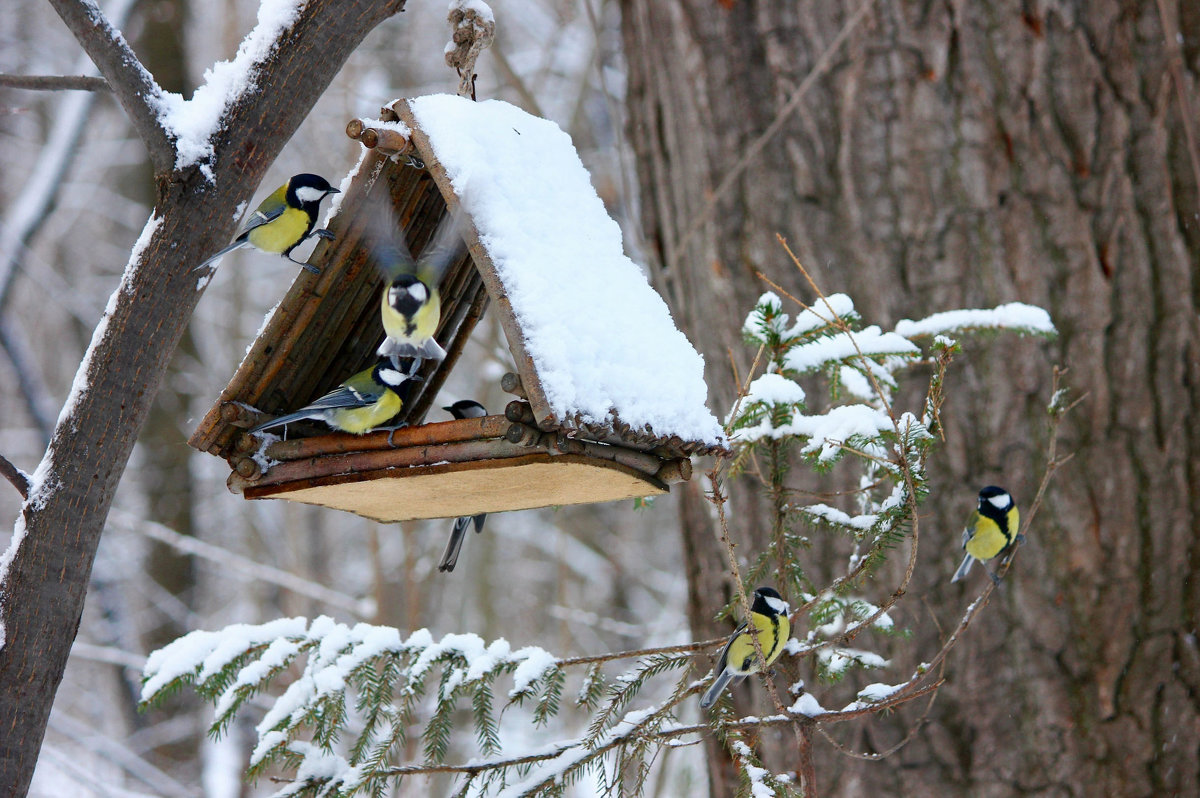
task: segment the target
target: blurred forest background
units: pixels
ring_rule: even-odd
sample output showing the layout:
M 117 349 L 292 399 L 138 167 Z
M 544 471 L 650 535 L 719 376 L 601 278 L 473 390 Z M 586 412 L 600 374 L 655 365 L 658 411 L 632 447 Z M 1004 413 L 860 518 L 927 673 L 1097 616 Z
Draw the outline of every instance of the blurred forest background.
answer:
M 501 98 L 555 121 L 571 134 L 634 259 L 645 263 L 681 327 L 706 356 L 713 411 L 723 419 L 736 393 L 730 357 L 743 377 L 753 356 L 740 342 L 740 324 L 770 277 L 800 298 L 813 296 L 774 238 L 784 235 L 824 290 L 850 292 L 867 322 L 888 325 L 947 309 L 1024 301 L 1048 308 L 1061 333 L 1054 343 L 1003 337 L 970 346 L 948 384 L 945 448 L 936 460 L 920 570 L 894 617 L 915 635 L 893 643 L 906 666 L 921 661 L 975 593 L 946 583 L 958 560 L 958 531 L 980 485 L 997 482 L 1028 503 L 1043 467 L 1051 366 L 1069 367 L 1068 385 L 1087 398 L 1067 422 L 1063 447 L 1078 456 L 1058 477 L 1016 568 L 948 662 L 947 683 L 923 722 L 924 705 L 836 730 L 836 739 L 858 752 L 884 751 L 919 724 L 910 744 L 880 763 L 851 758 L 815 737 L 816 774 L 822 794 L 1179 794 L 1200 781 L 1200 650 L 1195 637 L 1200 499 L 1200 355 L 1197 348 L 1200 247 L 1200 9 L 1194 3 L 1039 0 L 970 4 L 653 0 L 493 0 L 498 36 L 479 61 L 479 98 Z M 94 568 L 86 610 L 46 736 L 33 795 L 265 795 L 272 784 L 242 785 L 250 725 L 214 742 L 203 734 L 212 712 L 189 694 L 146 716 L 135 712 L 143 656 L 187 631 L 298 614 L 505 638 L 569 656 L 704 639 L 729 628 L 711 619 L 730 591 L 698 480 L 641 510 L 627 503 L 497 515 L 468 543 L 452 575 L 435 571 L 450 521 L 387 525 L 283 502 L 246 502 L 225 490 L 226 464 L 185 446 L 192 425 L 209 407 L 296 269 L 281 259 L 246 251 L 227 257 L 202 299 L 123 480 Z M 37 464 L 80 359 L 155 196 L 143 145 L 105 94 L 0 91 L 0 454 L 29 471 Z M 342 71 L 261 184 L 256 201 L 297 171 L 319 172 L 336 184 L 359 156 L 343 127 L 394 98 L 454 90 L 458 79 L 444 66 L 445 2 L 417 2 L 375 30 Z M 163 87 L 188 94 L 212 62 L 230 57 L 256 17 L 253 0 L 141 0 L 120 27 Z M 0 73 L 77 75 L 88 67 L 75 41 L 46 2 L 15 0 L 0 5 Z M 507 399 L 496 383 L 510 365 L 498 326 L 486 316 L 439 404 L 475 397 L 497 413 Z M 709 752 L 697 745 L 662 754 L 653 786 L 659 795 L 703 795 L 710 785 Z M 748 551 L 765 531 L 749 480 L 732 495 L 733 526 Z M 512 717 L 502 731 L 531 745 L 573 735 L 584 718 L 567 712 L 537 733 Z M 43 219 L 23 227 L 49 182 L 59 186 Z M 819 494 L 838 485 L 795 471 L 796 489 Z M 449 780 L 406 784 L 406 795 L 448 794 Z M 818 697 L 889 677 L 870 673 L 835 688 L 809 684 Z M 0 489 L 0 518 L 17 517 L 19 497 Z M 468 726 L 450 759 L 467 760 L 474 750 Z M 834 567 L 833 555 L 817 544 L 813 568 Z M 730 786 L 715 774 L 714 796 Z

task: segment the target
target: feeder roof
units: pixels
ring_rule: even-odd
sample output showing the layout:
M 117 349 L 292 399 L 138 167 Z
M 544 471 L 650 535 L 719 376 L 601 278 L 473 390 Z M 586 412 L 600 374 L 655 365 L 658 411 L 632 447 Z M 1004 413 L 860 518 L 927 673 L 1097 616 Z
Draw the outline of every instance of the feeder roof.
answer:
M 707 407 L 702 358 L 674 324 L 665 302 L 652 288 L 642 270 L 624 254 L 620 227 L 609 216 L 568 136 L 555 124 L 500 101 L 475 102 L 453 95 L 435 95 L 410 100 L 407 108 L 471 221 L 483 249 L 487 251 L 539 381 L 545 407 L 534 410 L 564 423 L 606 424 L 616 417 L 632 428 L 652 430 L 655 435 L 719 445 L 722 441 L 721 427 Z
M 423 382 L 410 397 L 399 419 L 415 425 L 423 418 L 486 306 L 492 303 L 505 333 L 536 428 L 548 433 L 565 433 L 673 457 L 726 451 L 720 425 L 707 407 L 702 358 L 675 326 L 666 305 L 638 266 L 624 255 L 619 227 L 607 214 L 568 136 L 554 124 L 499 101 L 473 102 L 456 96 L 438 95 L 391 103 L 379 121 L 352 120 L 347 132 L 368 146 L 323 223 L 335 239 L 318 243 L 309 261 L 322 269 L 318 276 L 303 271 L 264 325 L 232 380 L 193 434 L 190 444 L 238 463 L 251 455 L 252 441 L 242 433 L 265 413 L 282 413 L 306 404 L 374 360 L 374 350 L 383 337 L 378 308 L 383 279 L 372 264 L 371 208 L 385 205 L 417 257 L 447 213 L 461 208 L 468 252 L 441 277 L 442 315 L 436 338 L 448 353 L 446 360 L 422 364 Z

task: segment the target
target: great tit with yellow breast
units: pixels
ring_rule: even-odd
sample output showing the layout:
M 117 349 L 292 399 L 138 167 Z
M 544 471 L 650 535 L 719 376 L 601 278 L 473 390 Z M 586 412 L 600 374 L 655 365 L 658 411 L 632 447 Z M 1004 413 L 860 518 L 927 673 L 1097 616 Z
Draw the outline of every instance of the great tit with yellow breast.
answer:
M 442 572 L 453 571 L 468 529 L 473 522 L 476 533 L 481 533 L 487 514 L 482 513 L 474 516 L 466 516 L 460 517 L 455 520 L 449 540 L 438 566 L 438 570 Z M 472 400 L 461 400 L 442 408 L 451 413 L 455 419 L 474 418 L 482 417 L 487 415 L 487 411 L 479 402 Z
M 962 545 L 966 555 L 951 581 L 956 582 L 964 578 L 975 561 L 985 562 L 999 555 L 1006 555 L 1018 541 L 1023 540 L 1023 536 L 1019 535 L 1019 512 L 1011 496 L 1005 489 L 995 486 L 988 486 L 979 491 L 978 509 L 972 513 L 962 534 Z M 999 580 L 995 573 L 988 571 L 994 583 L 999 584 Z
M 461 233 L 460 214 L 448 213 L 418 260 L 414 260 L 403 239 L 394 237 L 376 247 L 375 261 L 387 280 L 381 298 L 381 315 L 386 337 L 378 349 L 378 356 L 394 359 L 413 358 L 412 373 L 418 368 L 422 359 L 443 359 L 446 353 L 434 338 L 440 319 L 441 304 L 438 286 L 442 275 L 451 263 L 459 257 L 465 247 Z
M 789 606 L 775 589 L 768 587 L 760 587 L 754 591 L 754 599 L 751 605 L 749 623 L 743 622 L 732 634 L 721 654 L 715 670 L 717 675 L 714 682 L 701 698 L 700 707 L 707 708 L 713 704 L 731 681 L 736 684 L 748 675 L 760 672 L 764 666 L 769 666 L 779 657 L 790 635 Z M 749 627 L 751 623 L 755 627 L 753 635 L 757 637 L 762 651 L 764 662 L 760 662 Z
M 250 216 L 245 227 L 233 242 L 204 261 L 196 269 L 203 268 L 235 249 L 250 246 L 271 254 L 279 254 L 298 264 L 311 273 L 320 273 L 316 267 L 296 260 L 289 255 L 292 250 L 312 235 L 322 238 L 333 239 L 333 234 L 327 229 L 313 230 L 319 211 L 320 201 L 330 194 L 340 193 L 339 189 L 333 187 L 322 177 L 312 174 L 303 173 L 292 176 L 286 183 L 264 199 Z
M 350 377 L 336 388 L 310 404 L 296 411 L 263 423 L 251 429 L 252 433 L 306 419 L 321 420 L 335 430 L 361 435 L 378 428 L 399 413 L 414 382 L 420 381 L 420 377 L 409 377 L 394 368 L 388 360 L 382 359 L 373 366 Z

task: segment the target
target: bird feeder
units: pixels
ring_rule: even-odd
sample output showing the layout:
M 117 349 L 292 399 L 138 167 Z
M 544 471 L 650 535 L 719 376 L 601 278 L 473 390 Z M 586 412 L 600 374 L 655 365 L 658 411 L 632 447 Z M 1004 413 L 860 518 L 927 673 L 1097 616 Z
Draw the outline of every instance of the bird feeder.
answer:
M 474 103 L 455 96 L 396 101 L 382 109 L 380 120 L 351 120 L 347 135 L 364 145 L 362 156 L 325 224 L 335 237 L 318 242 L 310 260 L 321 273 L 302 272 L 270 315 L 231 381 L 191 436 L 189 445 L 224 458 L 232 468 L 227 486 L 248 499 L 280 498 L 344 510 L 381 521 L 444 517 L 660 495 L 691 476 L 691 455 L 726 453 L 717 421 L 705 407 L 701 360 L 672 323 L 665 304 L 620 250 L 615 224 L 604 211 L 568 138 L 553 124 L 496 101 Z M 383 279 L 370 260 L 372 209 L 383 205 L 417 257 L 447 213 L 460 212 L 468 251 L 441 276 L 442 315 L 435 338 L 448 353 L 443 361 L 424 360 L 419 382 L 398 418 L 408 427 L 358 436 L 330 432 L 317 423 L 292 425 L 285 441 L 247 433 L 256 423 L 302 406 L 376 360 L 374 351 L 384 337 L 379 312 Z M 498 315 L 515 367 L 500 383 L 514 397 L 501 415 L 421 424 L 477 322 L 487 309 Z M 620 334 L 600 336 L 590 315 L 607 305 L 638 311 L 612 320 Z M 544 287 L 553 279 L 566 280 L 557 298 Z M 609 285 L 622 294 L 616 298 L 603 295 Z

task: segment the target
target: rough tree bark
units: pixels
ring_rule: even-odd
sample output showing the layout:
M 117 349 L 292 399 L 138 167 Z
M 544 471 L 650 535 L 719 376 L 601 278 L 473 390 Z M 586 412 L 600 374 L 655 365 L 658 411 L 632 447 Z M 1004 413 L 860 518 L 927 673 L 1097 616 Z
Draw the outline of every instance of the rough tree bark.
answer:
M 51 707 L 78 626 L 97 545 L 118 482 L 168 364 L 205 285 L 191 270 L 207 255 L 231 238 L 235 222 L 231 209 L 248 200 L 265 171 L 354 48 L 380 22 L 403 8 L 404 0 L 351 0 L 307 3 L 272 55 L 258 67 L 258 91 L 238 98 L 226 110 L 210 183 L 195 166 L 176 171 L 173 143 L 159 125 L 151 100 L 159 89 L 121 38 L 98 18 L 93 3 L 53 0 L 56 9 L 98 66 L 147 146 L 155 171 L 157 201 L 145 244 L 126 270 L 80 368 L 75 406 L 61 415 L 38 475 L 38 487 L 24 507 L 20 523 L 26 530 L 4 580 L 0 609 L 5 635 L 0 655 L 0 794 L 18 796 L 27 792 Z
M 1200 154 L 1200 5 L 1180 0 L 904 4 L 864 2 L 782 3 L 771 0 L 622 0 L 631 137 L 638 160 L 644 228 L 661 261 L 656 276 L 684 329 L 706 355 L 715 406 L 724 411 L 734 394 L 726 350 L 740 352 L 739 323 L 765 286 L 754 274 L 761 269 L 798 296 L 811 296 L 773 239 L 782 233 L 825 289 L 851 292 L 868 321 L 885 324 L 943 309 L 1025 301 L 1049 308 L 1062 334 L 1050 345 L 1004 339 L 970 347 L 970 361 L 952 377 L 945 454 L 937 464 L 919 572 L 908 602 L 925 597 L 943 619 L 954 618 L 970 595 L 945 583 L 954 566 L 953 535 L 979 486 L 995 479 L 1028 502 L 1039 475 L 1050 363 L 1066 364 L 1075 394 L 1088 396 L 1067 423 L 1065 448 L 1079 454 L 1057 480 L 1010 581 L 950 660 L 949 683 L 914 741 L 882 764 L 849 759 L 817 741 L 817 772 L 822 794 L 1187 794 L 1200 779 L 1200 653 L 1194 636 L 1200 585 L 1200 351 L 1197 347 Z M 701 637 L 720 631 L 710 620 L 726 590 L 708 514 L 684 513 L 693 624 Z M 914 713 L 865 723 L 849 744 L 878 751 L 899 739 Z M 816 65 L 820 76 L 759 152 L 751 149 Z M 910 644 L 917 653 L 934 649 L 935 636 L 914 607 L 904 621 L 920 631 Z M 740 540 L 754 542 L 761 517 L 750 511 L 734 516 Z M 731 794 L 728 772 L 715 769 L 713 795 Z M 827 65 L 818 59 L 848 24 Z M 730 191 L 712 199 L 731 173 Z

